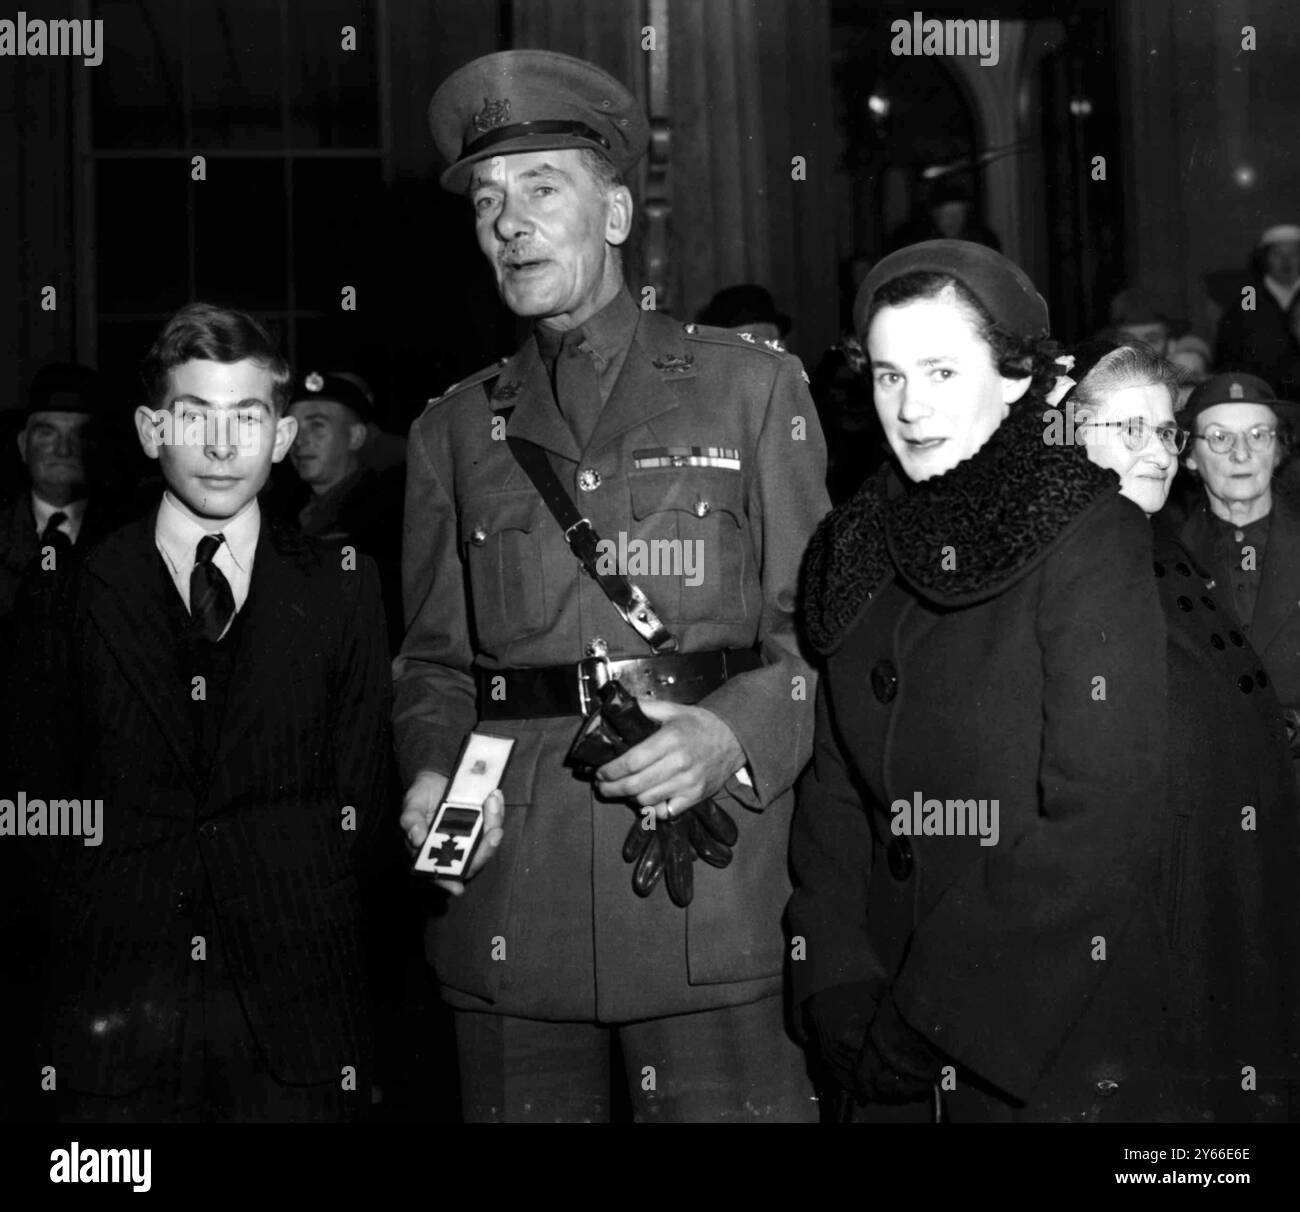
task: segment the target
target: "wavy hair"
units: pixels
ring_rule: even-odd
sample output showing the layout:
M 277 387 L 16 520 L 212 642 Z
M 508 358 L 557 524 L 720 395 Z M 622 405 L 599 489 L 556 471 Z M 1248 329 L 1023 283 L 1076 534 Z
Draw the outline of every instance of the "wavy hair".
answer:
M 1011 332 L 997 324 L 986 308 L 966 286 L 952 275 L 933 272 L 915 272 L 902 275 L 886 283 L 876 290 L 863 327 L 864 336 L 877 313 L 884 307 L 898 307 L 920 300 L 936 299 L 949 289 L 953 291 L 960 309 L 967 315 L 980 339 L 989 347 L 993 363 L 999 375 L 1011 379 L 1032 378 L 1030 388 L 1012 408 L 1040 406 L 1053 387 L 1061 368 L 1054 361 L 1061 351 L 1059 344 L 1051 337 L 1027 338 Z

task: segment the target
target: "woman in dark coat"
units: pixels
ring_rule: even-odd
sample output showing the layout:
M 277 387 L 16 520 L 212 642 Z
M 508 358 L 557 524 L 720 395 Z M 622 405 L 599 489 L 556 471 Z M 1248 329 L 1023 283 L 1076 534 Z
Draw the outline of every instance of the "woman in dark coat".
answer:
M 1169 753 L 1159 877 L 1155 886 L 1169 990 L 1161 1032 L 1162 1054 L 1171 1076 L 1174 1107 L 1181 1119 L 1239 1122 L 1287 1118 L 1286 1078 L 1295 1078 L 1300 1008 L 1300 822 L 1281 708 L 1261 659 L 1236 624 L 1230 598 L 1179 540 L 1172 525 L 1156 522 L 1154 570 L 1168 627 Z M 1059 399 L 1048 397 L 1081 435 L 1090 459 L 1120 476 L 1120 491 L 1152 518 L 1165 506 L 1188 434 L 1174 423 L 1179 379 L 1175 368 L 1145 348 L 1098 341 L 1076 350 Z
M 823 523 L 808 550 L 803 603 L 807 637 L 822 658 L 813 764 L 803 782 L 792 834 L 792 982 L 826 1080 L 855 1096 L 855 1118 L 929 1119 L 938 1104 L 952 1120 L 1156 1118 L 1167 1094 L 1164 1069 L 1152 1060 L 1160 1029 L 1159 930 L 1150 896 L 1158 870 L 1167 741 L 1165 624 L 1152 572 L 1152 539 L 1143 511 L 1118 494 L 1115 475 L 1091 463 L 1081 447 L 1044 434 L 1043 400 L 1054 379 L 1046 306 L 1022 271 L 990 249 L 957 241 L 932 241 L 890 254 L 863 281 L 854 324 L 870 355 L 877 409 L 899 469 L 885 468 Z

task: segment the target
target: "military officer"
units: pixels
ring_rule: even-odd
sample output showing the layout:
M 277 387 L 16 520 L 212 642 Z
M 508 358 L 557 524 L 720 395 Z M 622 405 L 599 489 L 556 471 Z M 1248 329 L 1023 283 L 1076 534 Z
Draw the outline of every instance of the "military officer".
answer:
M 798 652 L 793 623 L 797 570 L 807 539 L 826 509 L 823 441 L 799 361 L 753 336 L 677 322 L 635 304 L 624 281 L 620 249 L 630 233 L 634 202 L 621 176 L 646 150 L 649 124 L 626 88 L 595 66 L 554 52 L 512 51 L 482 57 L 453 73 L 432 98 L 429 115 L 436 145 L 451 163 L 441 183 L 470 199 L 477 238 L 507 305 L 536 328 L 516 353 L 432 401 L 410 430 L 403 580 L 407 635 L 395 665 L 397 750 L 408 789 L 401 822 L 411 846 L 423 840 L 464 736 L 474 727 L 516 739 L 500 792 L 489 797 L 486 842 L 429 933 L 430 953 L 444 998 L 454 1008 L 465 1118 L 476 1121 L 609 1119 L 612 1057 L 620 1053 L 637 1120 L 815 1120 L 817 1114 L 803 1059 L 783 1027 L 781 910 L 789 889 L 786 860 L 793 781 L 810 754 L 812 672 Z M 709 796 L 738 823 L 730 865 L 692 864 L 694 896 L 683 909 L 658 886 L 638 896 L 623 845 L 638 821 L 669 835 L 678 816 Z M 516 448 L 520 442 L 543 455 L 566 495 L 600 538 L 608 566 L 645 593 L 661 627 L 636 630 L 579 562 Z M 563 762 L 598 683 L 611 676 L 634 693 L 659 730 L 582 781 Z

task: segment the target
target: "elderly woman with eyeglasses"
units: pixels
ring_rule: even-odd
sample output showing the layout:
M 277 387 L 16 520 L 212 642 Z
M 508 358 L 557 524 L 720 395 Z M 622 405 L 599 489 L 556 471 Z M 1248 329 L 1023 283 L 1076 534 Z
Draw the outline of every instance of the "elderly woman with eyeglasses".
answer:
M 1294 720 L 1300 707 L 1300 505 L 1277 488 L 1276 476 L 1287 455 L 1291 415 L 1296 406 L 1278 399 L 1268 383 L 1252 375 L 1232 373 L 1214 377 L 1194 391 L 1179 419 L 1193 434 L 1184 460 L 1199 479 L 1205 495 L 1180 529 L 1181 540 L 1213 575 L 1227 597 L 1243 632 L 1259 653 L 1280 700 Z
M 1158 1036 L 1172 1087 L 1166 1118 L 1239 1122 L 1286 1119 L 1300 1036 L 1300 826 L 1282 716 L 1268 673 L 1233 613 L 1231 569 L 1211 544 L 1199 562 L 1162 518 L 1155 525 L 1153 570 L 1167 621 L 1168 769 L 1161 824 L 1163 842 L 1154 899 L 1164 945 L 1159 974 L 1167 989 Z M 1049 398 L 1084 445 L 1091 461 L 1118 474 L 1121 493 L 1154 517 L 1166 503 L 1181 451 L 1205 472 L 1207 494 L 1242 521 L 1234 541 L 1241 541 L 1275 461 L 1275 417 L 1264 404 L 1206 404 L 1221 394 L 1232 396 L 1231 382 L 1200 395 L 1200 405 L 1189 410 L 1194 436 L 1174 420 L 1180 372 L 1146 347 L 1091 343 L 1074 351 L 1072 365 Z M 1229 376 L 1245 396 L 1245 376 Z

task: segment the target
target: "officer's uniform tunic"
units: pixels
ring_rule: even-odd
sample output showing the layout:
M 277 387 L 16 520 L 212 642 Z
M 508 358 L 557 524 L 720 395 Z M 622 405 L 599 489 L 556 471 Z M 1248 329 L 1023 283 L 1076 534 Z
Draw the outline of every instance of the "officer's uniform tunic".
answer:
M 562 764 L 580 718 L 493 720 L 484 729 L 518 739 L 503 781 L 505 837 L 497 853 L 430 928 L 429 949 L 446 1000 L 454 1006 L 534 1019 L 614 1023 L 742 1004 L 779 994 L 786 952 L 780 917 L 790 889 L 786 864 L 793 781 L 810 753 L 814 675 L 797 650 L 793 616 L 798 566 L 808 538 L 826 510 L 824 445 L 799 360 L 760 341 L 643 312 L 623 293 L 584 326 L 599 372 L 625 341 L 626 355 L 585 450 L 560 415 L 533 338 L 509 360 L 471 378 L 428 407 L 411 429 L 403 572 L 408 634 L 395 666 L 398 755 L 408 785 L 422 769 L 450 773 L 462 738 L 478 722 L 473 672 L 575 664 L 594 640 L 606 640 L 611 658 L 651 654 L 569 551 L 561 530 L 503 439 L 516 434 L 544 447 L 567 489 L 604 540 L 682 540 L 701 563 L 629 576 L 646 591 L 683 652 L 758 647 L 766 666 L 733 678 L 701 702 L 730 725 L 744 749 L 753 790 L 733 777 L 717 800 L 740 825 L 733 863 L 722 871 L 696 862 L 694 901 L 682 911 L 658 887 L 646 900 L 635 896 L 620 847 L 635 816 L 625 804 L 602 802 Z

